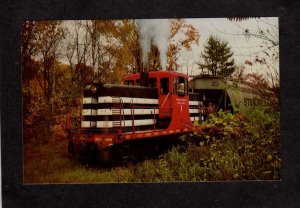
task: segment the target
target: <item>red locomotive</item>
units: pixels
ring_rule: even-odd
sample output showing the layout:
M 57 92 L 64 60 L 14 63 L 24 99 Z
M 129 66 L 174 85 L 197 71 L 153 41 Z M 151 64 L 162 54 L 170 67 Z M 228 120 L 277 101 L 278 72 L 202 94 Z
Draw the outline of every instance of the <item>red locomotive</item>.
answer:
M 199 119 L 199 103 L 198 94 L 188 92 L 188 77 L 181 73 L 166 71 L 150 71 L 124 76 L 122 85 L 93 83 L 85 87 L 83 100 L 81 128 L 69 134 L 69 152 L 71 155 L 84 156 L 82 157 L 92 156 L 106 162 L 112 161 L 145 151 L 137 146 L 144 143 L 148 147 L 154 144 L 156 148 L 164 144 L 169 143 L 171 138 L 175 135 L 179 135 L 192 131 L 192 122 Z

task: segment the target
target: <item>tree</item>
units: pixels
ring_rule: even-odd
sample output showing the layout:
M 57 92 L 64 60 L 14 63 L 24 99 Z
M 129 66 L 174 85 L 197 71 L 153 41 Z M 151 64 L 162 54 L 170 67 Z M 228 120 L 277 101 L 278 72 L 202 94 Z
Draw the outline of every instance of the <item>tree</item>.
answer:
M 55 89 L 57 88 L 57 84 L 61 76 L 58 72 L 58 60 L 61 53 L 61 45 L 64 38 L 64 32 L 61 26 L 61 21 L 37 21 L 35 23 L 33 33 L 31 34 L 30 41 L 31 47 L 37 49 L 32 59 L 38 61 L 38 66 L 33 78 L 38 81 L 38 84 L 41 90 L 42 94 L 36 94 L 34 102 L 36 101 L 38 96 L 40 100 L 44 99 L 46 109 L 43 109 L 42 117 L 45 124 L 45 131 L 46 141 L 48 140 L 48 136 L 52 137 L 52 127 L 54 120 L 54 105 Z M 24 41 L 26 42 L 26 38 L 21 40 Z
M 67 41 L 66 54 L 65 54 L 68 61 L 70 67 L 69 67 L 74 85 L 76 82 L 76 87 L 77 85 L 81 92 L 81 90 L 83 87 L 84 83 L 89 81 L 91 82 L 93 78 L 93 74 L 92 73 L 92 77 L 88 76 L 87 75 L 85 71 L 86 71 L 87 63 L 89 55 L 88 54 L 90 53 L 87 53 L 89 44 L 88 35 L 85 26 L 84 21 L 80 21 L 76 20 L 71 22 L 70 21 L 69 27 L 71 26 L 71 28 L 66 28 L 67 38 L 66 36 Z
M 56 66 L 58 59 L 60 55 L 61 44 L 64 38 L 64 32 L 60 21 L 38 21 L 37 24 L 37 28 L 36 32 L 37 38 L 36 44 L 38 48 L 37 53 L 35 58 L 39 60 L 41 64 L 37 77 L 41 88 L 42 88 L 44 93 L 47 100 L 50 101 L 53 92 L 56 84 Z
M 270 18 L 252 18 L 252 21 L 256 21 L 256 28 L 250 28 L 247 26 L 241 26 L 240 22 L 245 22 L 250 20 L 251 18 L 236 18 L 227 18 L 231 21 L 235 22 L 240 29 L 242 34 L 248 39 L 253 38 L 261 40 L 260 48 L 251 59 L 245 61 L 245 65 L 254 66 L 260 71 L 260 75 L 256 74 L 250 74 L 244 78 L 250 83 L 250 87 L 254 89 L 260 89 L 260 97 L 275 110 L 279 110 L 279 89 L 280 85 L 279 68 L 279 34 L 278 19 L 273 20 Z M 268 91 L 264 90 L 268 88 Z M 269 93 L 272 92 L 272 95 Z
M 130 72 L 133 73 L 138 72 L 141 68 L 141 52 L 139 43 L 138 39 L 139 37 L 135 23 L 135 21 L 133 20 L 124 19 L 117 22 L 117 33 L 116 37 L 120 43 L 120 47 L 115 51 L 114 56 L 116 57 L 114 66 L 113 70 L 110 75 L 111 79 L 109 80 L 113 83 L 120 83 L 123 76 L 124 76 Z
M 119 20 L 114 24 L 115 30 L 114 37 L 121 43 L 117 49 L 116 53 L 113 54 L 115 58 L 115 64 L 113 67 L 114 71 L 119 70 L 124 71 L 120 74 L 127 74 L 124 72 L 138 72 L 142 69 L 142 65 L 141 48 L 139 41 L 139 35 L 136 24 L 134 20 Z M 172 22 L 171 29 L 171 35 L 170 40 L 168 44 L 168 52 L 167 50 L 168 65 L 169 69 L 176 70 L 178 67 L 177 61 L 179 53 L 184 49 L 190 51 L 192 44 L 198 44 L 199 40 L 199 34 L 196 28 L 182 19 L 177 19 Z M 148 54 L 148 64 L 149 68 L 161 68 L 160 58 L 159 60 L 160 53 L 157 46 L 151 40 L 151 45 L 150 50 Z
M 257 18 L 242 17 L 244 18 L 238 17 L 234 17 L 232 18 L 228 18 L 229 21 L 236 22 L 237 27 L 239 27 L 243 35 L 248 39 L 253 38 L 261 40 L 260 50 L 256 52 L 254 58 L 245 61 L 246 65 L 254 66 L 260 70 L 264 74 L 265 74 L 267 79 L 271 82 L 272 88 L 279 88 L 279 34 L 278 19 L 277 22 L 269 18 L 255 17 Z M 251 28 L 239 25 L 239 22 L 245 22 L 251 20 L 256 22 L 256 28 Z
M 23 95 L 23 110 L 24 114 L 27 114 L 28 112 L 27 104 L 29 104 L 31 100 L 31 92 L 30 87 L 31 83 L 30 82 L 31 80 L 35 75 L 37 71 L 38 65 L 33 58 L 36 53 L 38 48 L 37 47 L 34 43 L 36 40 L 35 29 L 36 31 L 36 23 L 33 21 L 23 21 L 22 24 L 21 36 L 22 42 L 21 48 L 22 56 L 22 73 Z
M 253 90 L 260 98 L 264 103 L 265 105 L 269 106 L 274 110 L 278 112 L 279 112 L 280 108 L 279 97 L 279 88 L 274 88 L 270 83 L 265 77 L 264 75 L 260 74 L 261 75 L 253 73 L 246 76 L 245 77 L 245 84 L 252 88 Z
M 235 70 L 235 65 L 233 57 L 232 59 L 233 53 L 232 51 L 231 53 L 231 49 L 228 45 L 228 42 L 220 40 L 217 36 L 210 36 L 207 41 L 204 47 L 204 52 L 201 53 L 201 57 L 204 61 L 198 63 L 199 66 L 202 71 L 206 69 L 208 72 L 215 76 L 220 75 L 224 77 L 230 76 Z
M 167 57 L 168 55 L 168 65 L 170 70 L 174 70 L 178 69 L 179 66 L 177 62 L 178 60 L 178 56 L 182 50 L 184 50 L 191 51 L 192 47 L 191 49 L 192 44 L 194 44 L 198 45 L 199 43 L 200 36 L 198 31 L 193 25 L 188 23 L 183 19 L 177 19 L 172 22 L 171 29 L 171 39 L 168 48 Z
M 245 85 L 249 87 L 253 93 L 257 95 L 261 101 L 263 101 L 262 105 L 263 104 L 278 112 L 280 110 L 279 93 L 279 88 L 273 86 L 267 76 L 263 74 L 251 73 L 246 74 L 245 71 L 245 65 L 240 65 L 242 66 L 238 66 L 232 77 L 235 82 L 244 84 Z

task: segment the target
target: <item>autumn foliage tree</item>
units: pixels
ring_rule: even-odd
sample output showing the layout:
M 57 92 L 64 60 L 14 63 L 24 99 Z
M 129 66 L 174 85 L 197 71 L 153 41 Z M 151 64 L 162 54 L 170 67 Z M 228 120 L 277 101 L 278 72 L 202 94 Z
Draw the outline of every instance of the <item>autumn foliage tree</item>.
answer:
M 279 91 L 279 87 L 273 85 L 268 78 L 268 77 L 262 74 L 252 73 L 245 73 L 245 65 L 244 65 L 237 67 L 237 69 L 233 75 L 232 77 L 235 82 L 243 84 L 249 87 L 253 93 L 255 93 L 262 102 L 260 103 L 271 108 L 268 109 L 271 109 L 276 112 L 280 112 Z
M 22 53 L 23 81 L 28 80 L 27 84 L 28 85 L 23 85 L 23 90 L 27 86 L 27 94 L 30 95 L 31 99 L 26 99 L 26 95 L 24 94 L 23 101 L 26 106 L 24 123 L 27 121 L 27 127 L 35 127 L 43 124 L 44 134 L 44 139 L 47 140 L 53 136 L 52 126 L 53 126 L 55 118 L 54 117 L 55 103 L 54 99 L 56 95 L 55 92 L 58 82 L 61 77 L 57 70 L 58 68 L 58 59 L 60 55 L 60 47 L 64 36 L 63 29 L 60 27 L 61 23 L 60 21 L 38 21 L 34 22 L 26 21 L 22 23 Z
M 177 19 L 172 22 L 171 29 L 171 39 L 169 45 L 167 54 L 168 58 L 168 62 L 169 68 L 175 70 L 179 68 L 178 60 L 180 53 L 184 50 L 191 51 L 192 48 L 191 48 L 193 44 L 198 45 L 200 37 L 199 32 L 193 25 L 188 23 L 186 20 L 182 19 Z
M 22 30 L 21 34 L 22 44 L 21 50 L 22 54 L 22 66 L 23 86 L 26 86 L 26 90 L 24 87 L 24 91 L 25 89 L 27 93 L 27 98 L 30 99 L 30 90 L 29 85 L 30 87 L 30 81 L 33 77 L 36 71 L 34 68 L 35 68 L 35 63 L 33 57 L 36 54 L 37 50 L 37 46 L 32 42 L 34 42 L 36 37 L 35 38 L 36 23 L 32 21 L 26 21 L 22 22 Z
M 79 87 L 83 87 L 83 83 L 88 80 L 92 81 L 93 77 L 92 80 L 86 73 L 87 62 L 88 52 L 88 45 L 89 47 L 88 41 L 87 34 L 84 27 L 84 22 L 82 21 L 73 21 L 68 23 L 71 28 L 70 30 L 67 26 L 65 30 L 66 32 L 66 40 L 67 38 L 65 55 L 69 65 L 69 69 L 71 74 L 72 80 Z
M 117 64 L 121 59 L 123 67 L 128 68 L 128 71 L 133 72 L 138 72 L 142 67 L 141 47 L 139 43 L 139 34 L 137 30 L 137 26 L 134 20 L 123 20 L 118 24 L 117 31 L 119 32 L 116 37 L 121 41 L 121 46 L 118 51 L 121 53 L 117 53 Z M 198 44 L 200 36 L 196 28 L 191 24 L 182 19 L 177 19 L 172 21 L 171 28 L 171 36 L 168 45 L 167 57 L 168 59 L 168 68 L 172 70 L 178 69 L 178 57 L 183 50 L 187 50 L 190 51 L 193 44 Z M 160 53 L 156 45 L 155 46 L 152 40 L 150 50 L 148 54 L 148 64 L 149 68 L 161 68 L 159 54 Z M 126 57 L 126 60 L 125 60 L 121 57 Z
M 120 47 L 117 52 L 116 54 L 118 58 L 116 60 L 116 66 L 115 64 L 116 69 L 114 71 L 118 73 L 118 72 L 122 74 L 127 73 L 134 73 L 139 72 L 142 66 L 141 48 L 139 42 L 139 36 L 136 24 L 134 20 L 121 20 L 118 25 L 117 32 L 118 30 L 117 36 L 120 42 Z M 114 77 L 119 80 L 120 80 L 121 77 Z
M 117 36 L 117 29 L 116 20 L 89 20 L 85 21 L 72 21 L 67 30 L 68 32 L 67 50 L 66 55 L 75 80 L 82 88 L 85 83 L 95 81 L 100 81 L 104 82 L 108 81 L 110 74 L 110 69 L 113 68 L 115 57 L 115 52 L 119 49 L 120 43 L 115 37 Z M 90 66 L 94 70 L 93 74 L 86 73 Z
M 258 95 L 265 105 L 269 106 L 270 107 L 276 111 L 279 112 L 280 108 L 279 95 L 279 88 L 275 87 L 272 85 L 270 83 L 264 76 L 265 75 L 252 73 L 245 76 L 246 84 L 247 85 L 251 88 L 252 88 L 254 92 Z

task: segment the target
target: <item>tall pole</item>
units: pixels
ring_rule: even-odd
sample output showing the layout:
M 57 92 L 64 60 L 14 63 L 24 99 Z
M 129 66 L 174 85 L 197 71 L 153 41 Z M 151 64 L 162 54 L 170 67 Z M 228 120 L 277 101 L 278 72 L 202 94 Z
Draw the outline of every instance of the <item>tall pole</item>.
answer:
M 188 65 L 187 63 L 187 76 L 189 76 L 189 72 Z

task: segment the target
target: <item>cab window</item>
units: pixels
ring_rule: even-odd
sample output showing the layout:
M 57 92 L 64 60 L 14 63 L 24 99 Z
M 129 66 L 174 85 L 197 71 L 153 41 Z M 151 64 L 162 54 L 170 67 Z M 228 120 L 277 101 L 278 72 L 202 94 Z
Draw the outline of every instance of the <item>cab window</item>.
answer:
M 187 80 L 185 78 L 181 77 L 174 77 L 174 92 L 179 95 L 186 95 L 187 93 Z
M 161 79 L 160 80 L 160 93 L 163 94 L 168 94 L 169 92 L 169 78 L 163 78 Z

